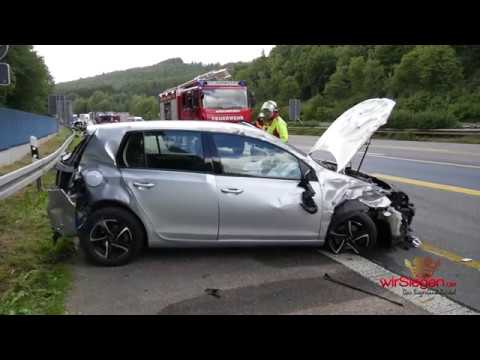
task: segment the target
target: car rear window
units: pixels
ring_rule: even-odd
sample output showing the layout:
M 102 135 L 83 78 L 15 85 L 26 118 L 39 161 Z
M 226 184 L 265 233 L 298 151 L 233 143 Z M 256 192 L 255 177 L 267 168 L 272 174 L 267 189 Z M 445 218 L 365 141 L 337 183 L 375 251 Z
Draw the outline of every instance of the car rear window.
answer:
M 165 170 L 190 171 L 201 172 L 210 170 L 210 168 L 205 162 L 202 141 L 202 137 L 200 132 L 190 131 L 168 130 L 170 131 L 162 131 L 130 134 L 123 149 L 121 163 L 123 167 L 132 168 L 143 168 Z

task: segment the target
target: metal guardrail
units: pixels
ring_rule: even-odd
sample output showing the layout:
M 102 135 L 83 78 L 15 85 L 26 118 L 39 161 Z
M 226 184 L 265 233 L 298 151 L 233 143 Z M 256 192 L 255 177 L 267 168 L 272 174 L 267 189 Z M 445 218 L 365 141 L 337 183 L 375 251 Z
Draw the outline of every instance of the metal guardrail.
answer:
M 31 164 L 9 173 L 2 176 L 0 176 L 0 199 L 6 198 L 12 195 L 33 182 L 42 176 L 56 164 L 61 156 L 74 138 L 75 134 L 72 134 L 55 152 Z
M 453 136 L 457 137 L 464 136 L 476 136 L 480 135 L 480 129 L 394 129 L 384 128 L 386 129 L 377 130 L 376 133 L 383 134 L 395 133 L 397 134 L 406 133 L 410 133 L 416 135 L 421 135 L 444 136 Z M 325 130 L 329 127 L 319 126 L 289 126 L 289 128 L 294 129 L 312 129 Z
M 376 132 L 383 133 L 411 133 L 421 135 L 440 135 L 444 136 L 448 135 L 455 136 L 463 136 L 480 135 L 480 129 L 391 129 L 385 128 Z

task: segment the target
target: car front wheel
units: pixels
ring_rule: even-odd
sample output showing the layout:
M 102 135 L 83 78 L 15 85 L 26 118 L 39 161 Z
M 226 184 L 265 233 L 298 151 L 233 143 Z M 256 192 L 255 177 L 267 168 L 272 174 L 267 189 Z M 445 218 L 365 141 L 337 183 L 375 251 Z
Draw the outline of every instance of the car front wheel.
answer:
M 377 231 L 376 226 L 372 219 L 365 212 L 357 212 L 355 213 L 345 214 L 332 221 L 327 237 L 327 246 L 333 253 L 337 254 L 345 250 L 351 250 L 358 254 L 360 254 L 366 250 L 372 248 L 376 245 L 377 237 Z
M 80 243 L 88 259 L 97 265 L 110 266 L 117 266 L 126 264 L 132 260 L 140 251 L 144 242 L 143 228 L 139 221 L 131 214 L 128 211 L 121 208 L 108 207 L 94 211 L 89 217 L 85 225 L 79 235 L 80 239 Z

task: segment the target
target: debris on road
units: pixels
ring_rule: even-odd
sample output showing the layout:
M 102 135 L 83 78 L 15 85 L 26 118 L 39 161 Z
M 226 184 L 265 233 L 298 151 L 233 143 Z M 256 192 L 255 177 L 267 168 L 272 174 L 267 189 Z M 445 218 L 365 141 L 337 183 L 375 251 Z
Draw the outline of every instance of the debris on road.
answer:
M 324 279 L 344 286 L 361 292 L 369 295 L 374 296 L 387 301 L 396 305 L 403 307 L 405 305 L 404 304 L 387 298 L 377 294 L 358 288 L 346 283 L 336 280 L 331 277 L 326 273 L 325 272 Z
M 220 298 L 221 296 L 219 294 L 220 289 L 213 289 L 207 288 L 206 290 L 205 288 L 205 293 L 207 293 L 207 294 L 212 296 L 216 298 Z

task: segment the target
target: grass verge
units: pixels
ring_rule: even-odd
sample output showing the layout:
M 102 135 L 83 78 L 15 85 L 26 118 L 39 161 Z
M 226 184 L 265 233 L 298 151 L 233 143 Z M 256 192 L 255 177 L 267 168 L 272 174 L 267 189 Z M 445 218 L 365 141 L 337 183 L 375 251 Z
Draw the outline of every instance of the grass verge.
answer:
M 63 314 L 66 294 L 71 282 L 71 276 L 67 261 L 74 253 L 75 249 L 72 240 L 60 238 L 55 246 L 52 241 L 52 234 L 46 210 L 48 196 L 46 191 L 38 192 L 34 183 L 15 194 L 0 203 L 0 314 Z M 58 135 L 43 146 L 45 151 L 41 155 L 51 152 L 58 148 L 71 132 L 66 132 Z M 53 185 L 55 177 L 54 170 L 50 170 L 42 179 L 45 189 Z M 78 141 L 76 138 L 69 148 L 72 149 Z M 22 167 L 18 164 L 13 164 L 8 167 L 16 165 Z
M 55 136 L 41 145 L 39 145 L 39 153 L 41 158 L 45 157 L 50 154 L 57 150 L 66 139 L 71 135 L 71 131 L 66 128 L 62 127 L 56 136 Z M 30 164 L 32 163 L 32 158 L 30 153 L 21 159 L 9 165 L 4 166 L 0 168 L 0 176 L 8 173 Z

